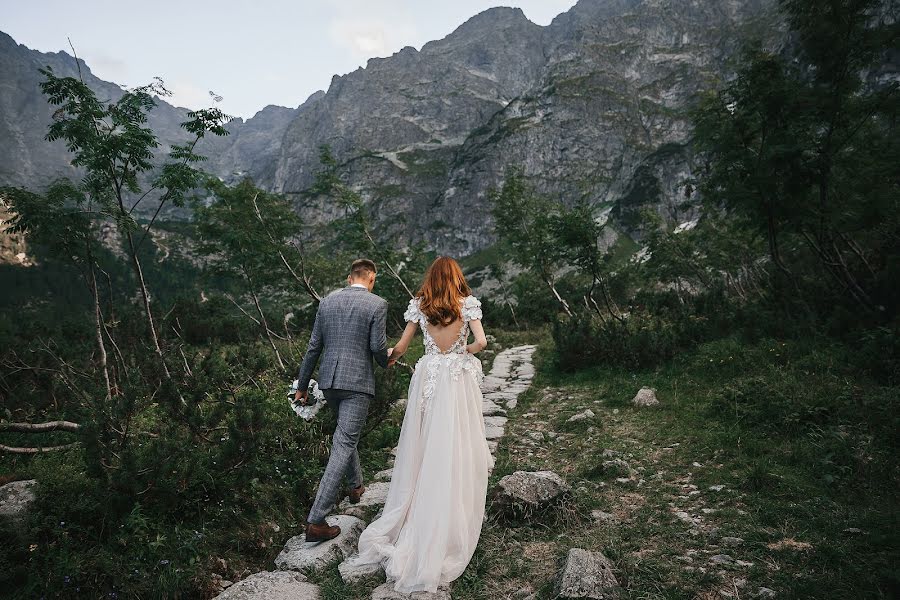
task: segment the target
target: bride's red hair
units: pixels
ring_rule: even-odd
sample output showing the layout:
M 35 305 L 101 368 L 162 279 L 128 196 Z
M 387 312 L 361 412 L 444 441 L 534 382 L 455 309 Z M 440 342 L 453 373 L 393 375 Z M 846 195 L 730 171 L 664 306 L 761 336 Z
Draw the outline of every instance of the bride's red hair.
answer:
M 426 317 L 430 324 L 446 326 L 461 318 L 461 301 L 472 293 L 458 263 L 452 258 L 443 256 L 436 259 L 430 266 L 425 275 L 423 283 L 417 294 L 420 301 L 419 308 Z

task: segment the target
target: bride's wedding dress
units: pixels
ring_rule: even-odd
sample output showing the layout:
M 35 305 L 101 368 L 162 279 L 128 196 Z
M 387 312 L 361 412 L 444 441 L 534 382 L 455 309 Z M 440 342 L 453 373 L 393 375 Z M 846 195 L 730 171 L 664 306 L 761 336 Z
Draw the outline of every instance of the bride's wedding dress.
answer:
M 463 301 L 462 314 L 463 323 L 457 339 L 449 349 L 442 352 L 429 332 L 426 318 L 419 309 L 418 299 L 412 300 L 404 316 L 407 321 L 419 323 L 424 336 L 425 354 L 417 363 L 412 379 L 389 490 L 381 516 L 368 525 L 360 537 L 358 564 L 383 563 L 388 581 L 394 581 L 394 589 L 400 592 L 433 591 L 460 576 L 474 553 L 480 534 L 484 515 L 488 476 L 494 462 L 486 441 L 480 388 L 482 369 L 479 359 L 466 351 L 470 320 L 481 320 L 480 302 L 470 295 Z

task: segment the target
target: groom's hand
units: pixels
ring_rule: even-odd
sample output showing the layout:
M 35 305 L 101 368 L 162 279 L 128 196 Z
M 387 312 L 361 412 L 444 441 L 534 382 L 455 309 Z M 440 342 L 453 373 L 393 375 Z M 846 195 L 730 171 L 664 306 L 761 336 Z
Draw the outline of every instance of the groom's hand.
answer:
M 299 404 L 302 406 L 306 406 L 307 403 L 308 391 L 302 391 L 298 390 L 295 394 L 295 403 Z

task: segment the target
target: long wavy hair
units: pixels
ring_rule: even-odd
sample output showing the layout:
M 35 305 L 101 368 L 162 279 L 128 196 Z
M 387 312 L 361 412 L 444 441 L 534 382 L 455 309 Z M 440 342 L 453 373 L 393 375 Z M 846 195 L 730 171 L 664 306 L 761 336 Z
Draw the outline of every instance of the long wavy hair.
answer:
M 426 317 L 430 324 L 446 326 L 461 318 L 461 308 L 462 300 L 471 294 L 471 290 L 457 261 L 449 257 L 440 256 L 429 267 L 426 273 L 421 287 L 416 295 L 420 300 L 419 308 Z

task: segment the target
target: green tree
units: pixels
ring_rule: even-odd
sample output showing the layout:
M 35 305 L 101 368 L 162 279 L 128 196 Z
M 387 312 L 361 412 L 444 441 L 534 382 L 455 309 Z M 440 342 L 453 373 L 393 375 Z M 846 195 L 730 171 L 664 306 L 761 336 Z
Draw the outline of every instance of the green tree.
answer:
M 514 167 L 508 171 L 500 189 L 491 189 L 488 195 L 492 206 L 491 210 L 497 236 L 511 248 L 514 262 L 530 271 L 545 284 L 563 311 L 571 317 L 572 313 L 568 303 L 557 290 L 557 272 L 561 265 L 560 247 L 554 233 L 554 227 L 560 208 L 558 204 L 535 192 L 526 181 L 521 170 Z
M 211 177 L 206 186 L 213 196 L 194 204 L 195 223 L 199 241 L 198 250 L 207 257 L 208 264 L 216 271 L 239 277 L 244 283 L 256 313 L 256 318 L 249 314 L 235 302 L 242 312 L 254 321 L 268 341 L 280 368 L 284 371 L 285 365 L 275 340 L 278 335 L 271 329 L 260 301 L 261 292 L 267 288 L 284 288 L 285 270 L 294 279 L 300 281 L 312 299 L 318 302 L 319 296 L 303 266 L 302 255 L 299 267 L 295 269 L 286 255 L 291 251 L 290 241 L 301 228 L 301 220 L 281 196 L 267 193 L 255 187 L 250 179 L 246 179 L 234 187 L 228 187 L 217 179 Z
M 792 239 L 801 240 L 833 283 L 832 291 L 869 310 L 881 310 L 873 292 L 880 284 L 879 270 L 894 256 L 898 231 L 898 183 L 900 179 L 900 136 L 897 129 L 900 89 L 896 81 L 881 80 L 878 75 L 890 51 L 897 51 L 900 30 L 881 2 L 874 0 L 823 3 L 810 0 L 782 0 L 781 6 L 798 41 L 796 62 L 790 55 L 772 53 L 755 44 L 746 52 L 735 79 L 719 92 L 708 95 L 696 113 L 696 142 L 709 161 L 708 170 L 700 179 L 706 200 L 747 218 L 765 233 L 772 264 L 797 287 L 804 259 Z

